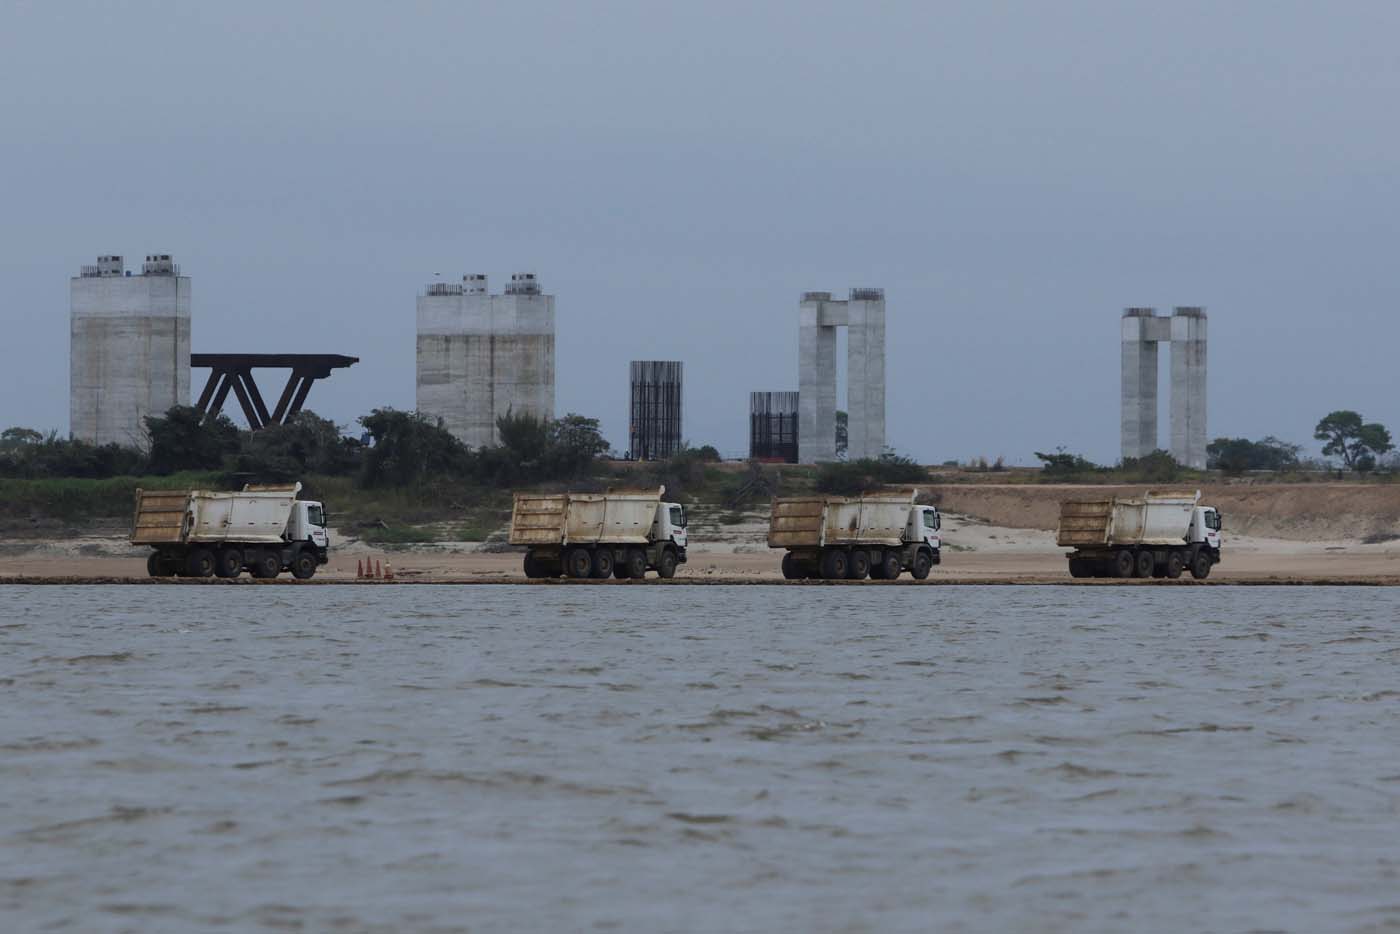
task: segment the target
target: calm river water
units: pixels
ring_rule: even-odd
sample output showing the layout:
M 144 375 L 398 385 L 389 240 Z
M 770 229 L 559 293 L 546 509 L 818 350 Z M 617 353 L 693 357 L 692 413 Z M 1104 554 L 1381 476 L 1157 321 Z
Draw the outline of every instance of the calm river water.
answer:
M 21 930 L 626 930 L 649 931 L 1374 930 L 1400 923 L 1400 593 L 1387 589 L 922 587 L 173 587 L 0 587 L 0 929 Z

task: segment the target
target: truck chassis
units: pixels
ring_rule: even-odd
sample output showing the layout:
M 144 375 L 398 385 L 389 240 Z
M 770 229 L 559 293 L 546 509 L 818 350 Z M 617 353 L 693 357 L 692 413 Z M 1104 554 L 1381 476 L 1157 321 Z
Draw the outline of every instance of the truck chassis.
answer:
M 790 580 L 804 579 L 851 580 L 895 580 L 907 569 L 915 580 L 927 579 L 932 567 L 941 563 L 941 554 L 924 543 L 911 543 L 898 547 L 887 547 L 875 545 L 829 546 L 818 548 L 793 548 L 785 554 L 782 561 L 783 577 Z
M 306 542 L 295 542 L 280 546 L 264 543 L 223 542 L 161 547 L 154 550 L 147 559 L 147 570 L 150 577 L 217 577 L 227 579 L 237 578 L 246 569 L 254 579 L 275 579 L 283 570 L 289 570 L 297 580 L 311 579 L 319 566 L 328 563 L 328 550 Z
M 1201 580 L 1208 578 L 1213 566 L 1221 561 L 1220 551 L 1200 544 L 1186 546 L 1126 546 L 1113 548 L 1089 549 L 1081 548 L 1068 555 L 1069 572 L 1072 578 L 1150 578 L 1179 579 L 1187 570 L 1194 579 Z
M 655 570 L 662 579 L 674 578 L 678 565 L 686 563 L 686 550 L 670 542 L 662 542 L 646 545 L 587 544 L 558 546 L 537 546 L 527 549 L 524 558 L 524 572 L 529 579 L 568 577 L 574 579 L 604 579 L 608 578 L 642 580 L 648 570 Z

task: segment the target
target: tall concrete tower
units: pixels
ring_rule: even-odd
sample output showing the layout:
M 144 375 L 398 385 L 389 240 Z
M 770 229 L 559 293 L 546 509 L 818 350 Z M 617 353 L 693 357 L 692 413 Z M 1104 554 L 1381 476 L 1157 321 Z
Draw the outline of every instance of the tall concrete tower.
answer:
M 473 449 L 497 444 L 496 418 L 507 413 L 550 419 L 554 417 L 555 347 L 554 297 L 542 294 L 534 273 L 514 274 L 504 294 L 490 295 L 485 275 L 465 275 L 461 283 L 431 283 L 417 301 L 417 410 L 443 420 L 448 430 Z
M 807 292 L 802 295 L 799 313 L 799 410 L 798 443 L 800 463 L 812 463 L 835 460 L 836 366 L 836 328 L 847 327 L 848 379 L 848 459 L 879 458 L 885 446 L 885 303 L 882 289 L 851 289 L 849 300 L 832 300 L 830 292 Z
M 1158 343 L 1171 343 L 1171 454 L 1180 464 L 1201 470 L 1206 467 L 1207 426 L 1206 409 L 1207 385 L 1207 316 L 1201 307 L 1177 307 L 1171 317 L 1157 316 L 1153 308 L 1129 308 L 1122 315 L 1122 457 L 1138 458 L 1158 449 Z
M 115 443 L 132 447 L 145 445 L 144 415 L 161 415 L 172 406 L 190 404 L 190 279 L 181 275 L 169 254 L 148 255 L 139 277 L 124 271 L 122 256 L 101 256 L 95 265 L 84 265 L 70 283 L 70 432 L 73 438 L 97 444 Z

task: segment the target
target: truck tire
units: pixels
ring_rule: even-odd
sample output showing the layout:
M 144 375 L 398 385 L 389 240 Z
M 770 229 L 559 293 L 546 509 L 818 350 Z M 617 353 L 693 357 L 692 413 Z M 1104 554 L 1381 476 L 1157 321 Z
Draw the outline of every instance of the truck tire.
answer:
M 920 548 L 916 553 L 911 571 L 911 576 L 917 580 L 923 580 L 927 579 L 931 570 L 933 563 L 931 554 L 928 550 Z
M 1192 560 L 1190 570 L 1193 578 L 1199 580 L 1204 580 L 1209 576 L 1213 563 L 1210 554 L 1204 551 L 1198 551 Z
M 898 579 L 901 573 L 902 569 L 901 561 L 897 552 L 893 550 L 889 550 L 884 553 L 881 559 L 882 575 L 882 579 L 892 581 Z
M 208 548 L 196 548 L 190 552 L 186 560 L 186 575 L 192 577 L 212 577 L 215 571 L 215 556 Z
M 1175 580 L 1180 578 L 1185 567 L 1185 561 L 1181 552 L 1173 550 L 1168 556 L 1165 569 L 1165 575 L 1167 579 Z
M 249 567 L 251 576 L 257 579 L 275 579 L 281 571 L 280 555 L 274 551 L 260 551 L 245 557 Z
M 291 570 L 294 577 L 299 580 L 307 580 L 313 577 L 318 565 L 316 555 L 310 551 L 304 550 L 298 552 L 291 561 Z
M 1068 569 L 1071 577 L 1077 579 L 1087 578 L 1091 576 L 1091 571 L 1087 560 L 1079 558 L 1070 558 L 1068 561 Z
M 522 569 L 527 579 L 540 579 L 543 575 L 541 572 L 538 564 L 532 552 L 528 551 L 524 555 L 522 565 Z
M 1135 557 L 1134 572 L 1134 576 L 1145 579 L 1152 577 L 1155 565 L 1155 558 L 1151 551 L 1144 550 L 1139 552 Z
M 784 554 L 781 563 L 781 570 L 784 579 L 789 580 L 801 579 L 804 576 L 798 567 L 793 555 L 790 551 Z
M 148 556 L 147 565 L 148 576 L 154 578 L 170 576 L 166 570 L 166 564 L 160 552 L 153 552 Z
M 587 548 L 577 547 L 570 550 L 566 555 L 565 570 L 568 577 L 576 579 L 584 579 L 592 577 L 594 565 L 593 555 Z
M 1134 554 L 1128 548 L 1117 551 L 1113 559 L 1113 576 L 1119 578 L 1132 578 L 1135 568 L 1136 562 Z
M 215 558 L 215 575 L 221 578 L 230 579 L 236 578 L 241 574 L 244 564 L 243 552 L 236 548 L 225 548 L 218 551 Z
M 613 576 L 614 564 L 614 554 L 611 548 L 600 547 L 595 550 L 593 557 L 593 578 L 598 579 L 606 579 Z
M 636 580 L 645 580 L 648 564 L 645 551 L 635 548 L 627 550 L 625 565 L 628 578 Z
M 846 579 L 848 572 L 848 562 L 846 553 L 839 549 L 832 549 L 823 554 L 821 561 L 821 573 L 823 578 L 829 580 L 839 580 Z
M 851 580 L 865 580 L 869 575 L 871 570 L 869 552 L 859 549 L 851 551 L 848 561 L 847 578 Z
M 661 578 L 668 579 L 674 578 L 676 571 L 678 561 L 675 551 L 670 548 L 665 548 L 660 557 L 658 567 L 658 573 Z

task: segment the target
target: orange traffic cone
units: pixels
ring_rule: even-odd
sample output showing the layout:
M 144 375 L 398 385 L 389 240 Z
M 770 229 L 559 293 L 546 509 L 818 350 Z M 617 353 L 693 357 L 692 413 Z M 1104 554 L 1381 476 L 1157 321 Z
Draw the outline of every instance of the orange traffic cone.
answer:
M 365 576 L 364 572 L 363 561 L 357 558 L 357 579 L 361 579 Z
M 382 571 L 379 560 L 377 558 L 375 561 L 375 573 L 374 575 L 376 579 L 382 579 Z

